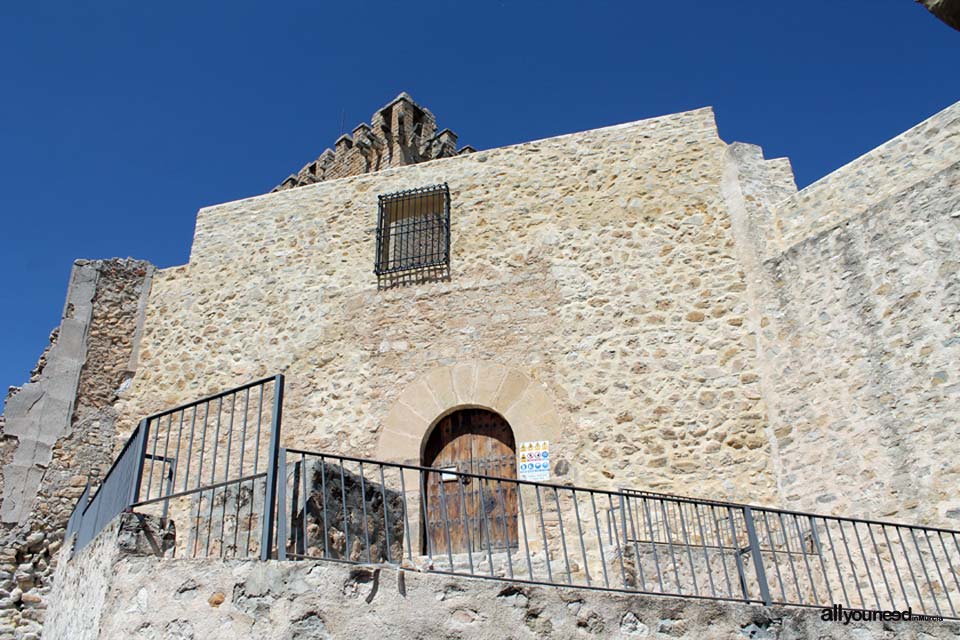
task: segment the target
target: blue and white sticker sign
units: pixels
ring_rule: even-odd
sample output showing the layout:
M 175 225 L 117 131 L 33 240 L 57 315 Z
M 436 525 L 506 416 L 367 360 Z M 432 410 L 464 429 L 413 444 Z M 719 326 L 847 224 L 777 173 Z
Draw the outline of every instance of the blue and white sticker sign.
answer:
M 517 455 L 518 459 L 518 476 L 520 480 L 537 481 L 548 481 L 550 477 L 550 457 L 548 441 L 531 441 L 518 443 Z

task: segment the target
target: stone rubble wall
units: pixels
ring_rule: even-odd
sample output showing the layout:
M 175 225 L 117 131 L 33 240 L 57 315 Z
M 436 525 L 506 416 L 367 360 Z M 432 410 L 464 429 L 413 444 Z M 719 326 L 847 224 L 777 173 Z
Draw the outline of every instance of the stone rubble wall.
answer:
M 958 446 L 960 431 L 960 257 L 960 161 L 921 180 L 903 184 L 903 189 L 861 212 L 765 261 L 762 266 L 761 368 L 769 371 L 769 429 L 773 431 L 785 506 L 863 517 L 877 517 L 960 529 L 960 452 Z
M 958 394 L 951 366 L 958 313 L 954 290 L 956 253 L 954 165 L 944 165 L 960 132 L 960 105 L 953 106 L 799 193 L 785 159 L 765 160 L 758 146 L 722 143 L 707 109 L 332 181 L 201 210 L 189 265 L 160 272 L 147 312 L 144 367 L 121 409 L 124 434 L 145 414 L 279 371 L 288 375 L 283 442 L 293 447 L 375 457 L 386 420 L 404 387 L 435 369 L 475 360 L 514 368 L 543 386 L 563 428 L 551 444 L 557 479 L 595 488 L 638 487 L 682 494 L 955 527 L 958 505 L 949 490 L 955 476 Z M 452 192 L 452 261 L 450 281 L 380 290 L 372 273 L 377 194 L 446 181 Z M 774 231 L 782 220 L 793 220 L 790 249 Z
M 864 213 L 917 182 L 924 180 L 953 164 L 960 153 L 960 101 L 950 106 L 919 124 L 828 175 L 789 198 L 775 205 L 774 224 L 767 227 L 771 251 L 764 256 L 769 258 L 786 252 L 795 244 L 807 241 L 845 221 L 860 218 Z
M 3 479 L 2 528 L 0 532 L 0 637 L 33 638 L 40 634 L 56 556 L 68 518 L 87 482 L 103 476 L 112 464 L 116 439 L 114 402 L 136 367 L 136 344 L 153 268 L 148 262 L 126 259 L 90 261 L 78 260 L 73 269 L 63 319 L 26 386 L 12 390 L 3 415 L 2 450 Z
M 45 638 L 83 640 L 131 638 L 266 640 L 381 637 L 403 639 L 584 638 L 669 638 L 705 640 L 745 638 L 776 640 L 862 639 L 947 639 L 960 635 L 960 622 L 854 622 L 848 625 L 821 620 L 819 609 L 764 607 L 733 603 L 518 584 L 504 581 L 462 578 L 375 565 L 351 565 L 318 561 L 278 562 L 164 559 L 162 546 L 148 543 L 162 538 L 162 532 L 150 521 L 132 521 L 133 515 L 124 515 L 73 558 L 59 562 Z
M 736 143 L 728 148 L 724 187 L 752 299 L 749 322 L 757 334 L 757 368 L 768 414 L 766 427 L 780 506 L 833 514 L 890 519 L 959 528 L 960 508 L 954 489 L 958 481 L 957 429 L 960 424 L 960 387 L 952 364 L 960 355 L 960 296 L 957 277 L 960 246 L 960 204 L 957 153 L 960 149 L 960 106 L 959 102 L 792 196 L 776 188 L 759 148 Z
M 363 123 L 354 128 L 352 134 L 343 134 L 337 139 L 334 149 L 327 149 L 313 162 L 309 163 L 272 190 L 274 192 L 329 180 L 413 164 L 473 151 L 469 146 L 457 151 L 457 135 L 448 129 L 439 131 L 433 113 L 414 102 L 408 94 L 402 92 L 398 97 L 374 113 L 370 125 Z
M 282 444 L 312 450 L 373 457 L 388 413 L 407 384 L 434 369 L 477 359 L 520 371 L 543 387 L 562 423 L 560 438 L 551 443 L 558 479 L 596 487 L 638 487 L 769 503 L 774 490 L 763 402 L 754 361 L 755 337 L 744 320 L 750 304 L 720 186 L 726 146 L 718 136 L 711 110 L 700 110 L 321 183 L 200 210 L 190 264 L 157 272 L 148 306 L 139 368 L 128 397 L 121 402 L 121 433 L 129 433 L 140 417 L 278 371 L 287 374 Z M 373 272 L 377 194 L 448 181 L 452 195 L 451 280 L 380 290 Z

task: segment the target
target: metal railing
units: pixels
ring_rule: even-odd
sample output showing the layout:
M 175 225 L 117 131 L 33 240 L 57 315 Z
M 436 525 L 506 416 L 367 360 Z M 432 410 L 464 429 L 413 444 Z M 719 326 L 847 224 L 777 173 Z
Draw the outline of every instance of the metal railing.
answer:
M 77 532 L 82 521 L 85 509 L 89 503 L 90 499 L 90 490 L 91 486 L 88 478 L 84 488 L 77 500 L 66 525 L 65 537 L 68 538 L 73 534 Z
M 422 570 L 530 583 L 767 604 L 827 607 L 837 604 L 856 609 L 911 609 L 915 612 L 955 619 L 960 598 L 960 548 L 957 531 L 820 515 L 632 490 L 606 491 L 281 448 L 277 556 L 282 559 L 322 559 L 359 563 L 421 564 Z
M 150 416 L 142 421 L 148 435 L 143 443 L 143 468 L 136 497 L 131 506 L 172 520 L 187 529 L 189 536 L 178 536 L 178 554 L 193 557 L 248 557 L 255 554 L 267 560 L 271 546 L 276 488 L 275 475 L 283 397 L 283 375 L 260 380 Z
M 92 498 L 87 486 L 68 521 L 68 535 L 76 534 L 75 551 L 85 546 L 120 512 L 133 509 L 157 515 L 180 530 L 174 551 L 177 557 L 320 559 L 354 563 L 412 563 L 427 571 L 528 583 L 755 603 L 823 607 L 839 604 L 851 609 L 911 610 L 920 614 L 956 619 L 960 600 L 960 531 L 823 515 L 629 489 L 604 490 L 529 481 L 279 447 L 284 378 L 276 375 L 145 418 L 128 440 Z
M 541 584 L 670 595 L 695 595 L 712 599 L 761 602 L 758 596 L 745 596 L 738 581 L 718 582 L 710 593 L 686 591 L 686 584 L 700 568 L 691 563 L 673 578 L 663 575 L 654 583 L 647 576 L 650 560 L 624 515 L 631 507 L 631 497 L 622 492 L 566 486 L 282 448 L 279 462 L 283 477 L 279 492 L 278 558 L 314 558 L 353 562 L 420 563 L 429 571 Z M 714 554 L 715 562 L 732 566 L 746 540 L 734 540 L 722 533 Z M 663 539 L 653 546 L 669 544 Z
M 139 470 L 139 455 L 144 433 L 142 423 L 134 431 L 123 447 L 100 484 L 92 498 L 88 500 L 90 489 L 89 484 L 81 496 L 68 522 L 67 536 L 75 532 L 77 536 L 74 549 L 78 550 L 87 545 L 108 524 L 119 514 L 128 509 L 134 496 L 134 490 Z
M 507 478 L 281 448 L 280 463 L 283 475 L 279 493 L 278 558 L 319 558 L 352 562 L 422 562 L 432 571 L 537 583 L 623 589 L 623 577 L 632 571 L 629 558 L 623 558 L 616 538 L 609 538 L 603 525 L 606 509 L 615 509 L 623 497 L 615 492 L 545 484 Z
M 642 547 L 679 548 L 691 564 L 710 565 L 709 552 L 719 544 L 709 530 L 718 510 L 727 512 L 733 536 L 750 544 L 741 549 L 741 564 L 754 563 L 755 577 L 748 572 L 738 574 L 745 597 L 757 593 L 762 603 L 822 607 L 838 603 L 850 608 L 878 610 L 906 610 L 955 619 L 960 603 L 960 532 L 945 529 L 800 512 L 733 503 L 708 501 L 643 491 L 624 490 L 630 527 L 648 528 L 652 533 L 636 542 Z M 686 588 L 695 594 L 709 586 L 693 575 Z
M 189 534 L 177 536 L 178 556 L 270 557 L 275 519 L 277 454 L 279 445 L 284 379 L 282 374 L 256 381 L 143 418 L 127 442 L 92 499 L 86 502 L 86 491 L 69 519 L 67 534 L 78 533 L 74 551 L 81 549 L 118 515 L 135 507 L 141 512 L 152 513 L 174 523 Z

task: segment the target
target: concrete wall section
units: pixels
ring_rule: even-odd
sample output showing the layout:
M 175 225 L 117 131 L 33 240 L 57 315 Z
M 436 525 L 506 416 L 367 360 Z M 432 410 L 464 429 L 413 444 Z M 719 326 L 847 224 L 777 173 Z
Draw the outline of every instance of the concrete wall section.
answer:
M 5 523 L 17 523 L 29 514 L 43 475 L 51 460 L 53 447 L 59 438 L 70 428 L 81 369 L 86 361 L 88 333 L 93 312 L 93 301 L 99 274 L 96 266 L 80 260 L 73 267 L 67 297 L 58 335 L 46 358 L 46 364 L 38 380 L 28 383 L 7 401 L 5 411 L 5 438 L 17 438 L 18 444 L 12 460 L 3 466 L 4 489 L 0 518 Z

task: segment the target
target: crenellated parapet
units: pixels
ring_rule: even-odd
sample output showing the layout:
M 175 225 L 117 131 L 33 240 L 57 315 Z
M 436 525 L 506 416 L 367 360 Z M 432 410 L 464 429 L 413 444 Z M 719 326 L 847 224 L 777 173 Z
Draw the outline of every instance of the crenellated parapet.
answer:
M 432 112 L 416 103 L 405 91 L 372 115 L 370 124 L 361 123 L 349 134 L 343 134 L 335 141 L 333 149 L 325 149 L 316 160 L 309 163 L 272 190 L 274 192 L 338 178 L 362 174 L 393 167 L 403 166 L 475 151 L 473 147 L 467 146 L 457 150 L 457 135 L 449 129 L 438 130 L 436 119 Z

